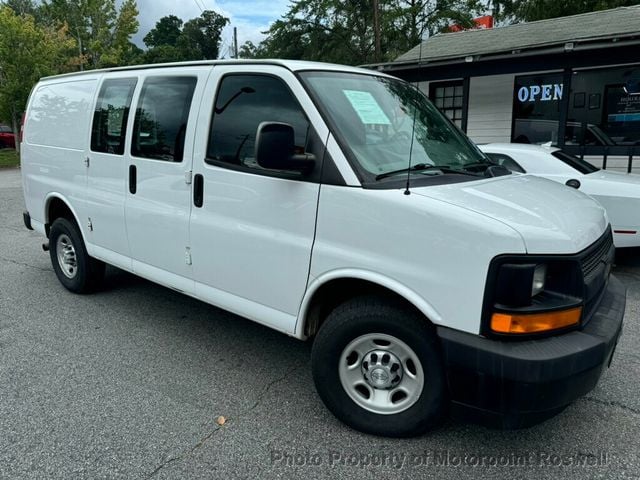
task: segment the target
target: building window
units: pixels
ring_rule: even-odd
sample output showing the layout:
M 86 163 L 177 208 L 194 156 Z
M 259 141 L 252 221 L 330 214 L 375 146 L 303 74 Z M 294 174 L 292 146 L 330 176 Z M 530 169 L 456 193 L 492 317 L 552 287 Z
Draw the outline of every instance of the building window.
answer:
M 554 145 L 558 143 L 558 136 L 562 98 L 564 94 L 563 75 L 559 73 L 516 77 L 514 88 L 513 115 L 512 142 L 517 143 L 540 144 L 550 143 Z
M 634 82 L 640 79 L 640 66 L 573 72 L 571 84 L 571 96 L 565 129 L 565 145 L 596 146 L 632 146 L 640 144 L 640 96 L 633 89 Z
M 439 110 L 445 114 L 460 128 L 464 130 L 465 124 L 464 120 L 466 115 L 465 106 L 464 83 L 462 79 L 458 81 L 430 83 L 430 92 L 429 96 L 431 100 Z

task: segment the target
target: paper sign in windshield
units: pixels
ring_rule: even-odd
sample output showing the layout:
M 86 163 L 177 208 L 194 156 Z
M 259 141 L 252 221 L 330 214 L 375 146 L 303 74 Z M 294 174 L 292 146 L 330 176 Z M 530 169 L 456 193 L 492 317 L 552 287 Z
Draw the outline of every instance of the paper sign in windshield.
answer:
M 361 120 L 364 124 L 383 125 L 390 125 L 391 123 L 389 119 L 371 93 L 365 91 L 343 90 L 343 92 L 349 101 Z

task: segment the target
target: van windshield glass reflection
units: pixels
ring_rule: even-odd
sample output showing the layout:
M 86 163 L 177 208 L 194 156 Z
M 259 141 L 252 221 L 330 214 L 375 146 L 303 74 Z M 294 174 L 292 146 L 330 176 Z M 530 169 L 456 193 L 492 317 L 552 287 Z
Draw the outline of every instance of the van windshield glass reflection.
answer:
M 344 145 L 357 161 L 360 172 L 367 181 L 388 178 L 386 174 L 418 165 L 429 167 L 419 169 L 414 172 L 423 175 L 437 175 L 456 171 L 468 175 L 467 167 L 476 169 L 489 166 L 489 161 L 466 136 L 441 114 L 421 92 L 406 82 L 377 76 L 331 72 L 306 72 L 300 75 L 319 100 L 333 123 L 336 134 L 344 140 Z M 443 167 L 442 171 L 432 167 Z

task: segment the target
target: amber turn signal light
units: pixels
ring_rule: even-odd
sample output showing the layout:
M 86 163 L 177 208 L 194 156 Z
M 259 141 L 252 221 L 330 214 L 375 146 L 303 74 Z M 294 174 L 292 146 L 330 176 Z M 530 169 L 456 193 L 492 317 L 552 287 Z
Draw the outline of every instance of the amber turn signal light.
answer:
M 521 314 L 493 313 L 491 320 L 491 330 L 497 333 L 508 334 L 522 334 L 537 333 L 564 328 L 578 324 L 580 320 L 582 311 L 582 306 L 565 310 L 550 312 L 531 314 Z

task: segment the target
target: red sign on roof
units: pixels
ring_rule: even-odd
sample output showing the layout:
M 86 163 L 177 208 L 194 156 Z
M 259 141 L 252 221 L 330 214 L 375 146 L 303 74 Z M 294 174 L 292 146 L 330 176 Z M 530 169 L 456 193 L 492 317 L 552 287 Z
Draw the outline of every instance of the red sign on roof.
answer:
M 494 25 L 494 20 L 492 15 L 485 16 L 479 17 L 473 20 L 474 26 L 470 28 L 464 28 L 459 25 L 453 25 L 449 27 L 449 32 L 458 32 L 466 30 L 491 29 Z

